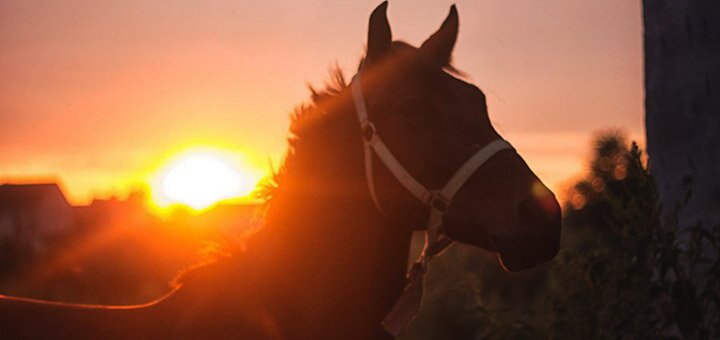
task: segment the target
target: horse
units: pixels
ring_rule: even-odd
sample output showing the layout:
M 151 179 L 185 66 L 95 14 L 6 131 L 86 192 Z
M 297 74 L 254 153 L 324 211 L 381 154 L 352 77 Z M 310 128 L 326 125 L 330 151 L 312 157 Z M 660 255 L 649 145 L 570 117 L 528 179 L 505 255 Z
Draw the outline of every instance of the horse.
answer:
M 311 89 L 311 101 L 294 109 L 285 160 L 266 187 L 267 201 L 264 226 L 248 237 L 233 255 L 182 273 L 171 292 L 156 301 L 136 306 L 102 306 L 69 304 L 0 296 L 0 337 L 11 339 L 388 339 L 394 338 L 380 324 L 405 290 L 411 233 L 425 228 L 430 209 L 413 195 L 371 148 L 368 154 L 368 123 L 362 129 L 357 122 L 361 104 L 372 123 L 371 135 L 380 137 L 399 165 L 424 188 L 441 188 L 467 160 L 501 137 L 490 123 L 485 95 L 477 86 L 467 83 L 450 62 L 460 23 L 455 5 L 439 29 L 418 48 L 392 38 L 384 1 L 370 15 L 366 51 L 354 83 L 362 93 L 359 101 L 339 70 L 324 90 Z M 493 251 L 507 271 L 520 271 L 551 260 L 559 250 L 561 209 L 553 193 L 543 184 L 513 148 L 502 147 L 468 174 L 454 196 L 443 209 L 439 236 Z

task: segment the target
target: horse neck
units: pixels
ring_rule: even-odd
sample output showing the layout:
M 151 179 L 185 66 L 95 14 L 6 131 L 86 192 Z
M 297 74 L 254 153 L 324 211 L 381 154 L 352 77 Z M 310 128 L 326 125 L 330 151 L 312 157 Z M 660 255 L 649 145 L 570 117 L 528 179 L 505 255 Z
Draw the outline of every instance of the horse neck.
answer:
M 265 231 L 260 233 L 259 244 L 269 267 L 282 283 L 283 290 L 299 301 L 308 315 L 313 315 L 307 308 L 315 308 L 319 314 L 332 313 L 341 318 L 364 310 L 365 315 L 351 315 L 354 319 L 367 321 L 379 326 L 379 320 L 389 309 L 403 288 L 410 236 L 410 231 L 393 224 L 380 214 L 373 205 L 366 185 L 363 164 L 362 142 L 357 121 L 347 102 L 340 108 L 319 117 L 308 131 L 292 142 L 294 154 L 287 159 L 277 192 L 273 197 L 266 219 Z

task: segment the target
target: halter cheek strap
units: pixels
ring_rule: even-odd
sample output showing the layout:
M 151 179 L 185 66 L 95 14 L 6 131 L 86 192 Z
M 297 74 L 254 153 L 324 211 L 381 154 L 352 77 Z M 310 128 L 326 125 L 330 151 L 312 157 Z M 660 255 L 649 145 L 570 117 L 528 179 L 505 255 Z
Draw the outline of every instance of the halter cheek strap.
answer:
M 439 235 L 439 231 L 443 223 L 443 218 L 451 204 L 455 195 L 468 179 L 488 160 L 500 151 L 514 149 L 509 143 L 502 139 L 494 140 L 483 147 L 466 161 L 440 190 L 429 190 L 414 178 L 400 163 L 377 134 L 374 124 L 369 120 L 360 83 L 360 72 L 358 72 L 350 85 L 355 106 L 363 137 L 364 151 L 364 164 L 367 184 L 373 203 L 380 212 L 384 214 L 379 202 L 375 189 L 373 171 L 373 152 L 404 187 L 421 202 L 430 207 L 429 219 L 426 228 L 426 237 L 424 249 L 408 274 L 406 287 L 403 293 L 390 312 L 383 321 L 383 325 L 387 331 L 396 336 L 412 321 L 420 308 L 423 288 L 423 276 L 427 269 L 427 265 L 430 260 L 449 246 L 453 242 L 449 238 Z

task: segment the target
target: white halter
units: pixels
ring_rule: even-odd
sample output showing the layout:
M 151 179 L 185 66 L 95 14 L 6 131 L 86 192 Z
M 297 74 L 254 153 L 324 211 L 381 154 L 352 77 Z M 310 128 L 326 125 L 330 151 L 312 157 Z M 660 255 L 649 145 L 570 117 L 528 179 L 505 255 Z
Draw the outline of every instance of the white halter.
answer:
M 442 225 L 444 215 L 447 211 L 455 195 L 468 179 L 488 160 L 500 151 L 514 148 L 507 141 L 500 139 L 495 140 L 487 144 L 472 156 L 459 168 L 442 189 L 438 190 L 429 190 L 415 179 L 398 161 L 377 134 L 375 127 L 368 117 L 360 82 L 361 69 L 353 79 L 351 85 L 352 94 L 363 137 L 364 147 L 365 173 L 369 191 L 373 202 L 379 211 L 384 213 L 380 206 L 375 190 L 373 172 L 373 150 L 393 175 L 411 194 L 430 207 L 430 212 L 426 230 L 425 248 L 408 274 L 408 282 L 403 294 L 383 321 L 383 325 L 387 331 L 396 336 L 412 321 L 420 308 L 422 294 L 423 276 L 427 268 L 427 263 L 436 255 L 448 247 L 452 242 L 449 238 L 439 235 L 439 230 Z

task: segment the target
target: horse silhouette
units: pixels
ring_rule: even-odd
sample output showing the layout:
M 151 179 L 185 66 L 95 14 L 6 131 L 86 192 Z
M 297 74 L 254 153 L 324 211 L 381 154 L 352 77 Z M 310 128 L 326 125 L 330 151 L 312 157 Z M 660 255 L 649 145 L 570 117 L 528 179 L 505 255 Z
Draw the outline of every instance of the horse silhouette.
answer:
M 352 92 L 339 71 L 323 91 L 312 90 L 312 101 L 295 109 L 290 130 L 289 152 L 269 191 L 265 225 L 246 240 L 245 251 L 183 273 L 172 292 L 157 301 L 137 306 L 100 306 L 67 304 L 0 296 L 0 337 L 10 339 L 48 339 L 52 338 L 109 339 L 393 339 L 380 325 L 405 288 L 409 246 L 412 232 L 425 227 L 429 209 L 408 192 L 381 162 L 373 162 L 375 196 L 382 212 L 376 208 L 366 181 L 362 134 L 358 124 Z M 381 137 L 405 169 L 425 187 L 440 188 L 468 158 L 489 143 L 500 138 L 490 123 L 484 93 L 461 79 L 449 62 L 458 32 L 458 16 L 454 5 L 441 27 L 418 48 L 393 40 L 386 14 L 387 2 L 377 7 L 370 16 L 366 56 L 362 62 L 362 89 L 367 111 Z M 560 231 L 560 208 L 555 198 L 513 149 L 499 151 L 475 172 L 457 193 L 447 210 L 441 234 L 454 240 L 494 251 L 507 270 L 520 271 L 552 259 L 558 252 Z

